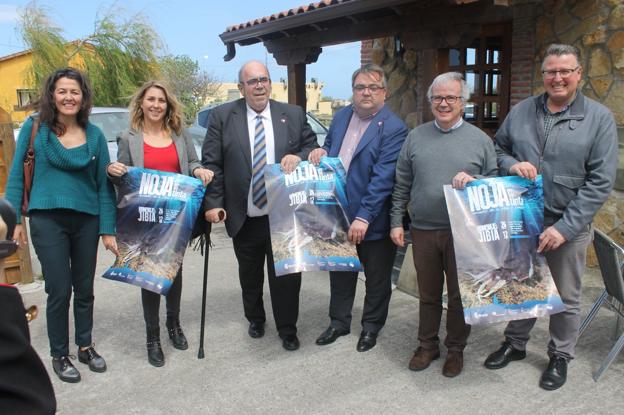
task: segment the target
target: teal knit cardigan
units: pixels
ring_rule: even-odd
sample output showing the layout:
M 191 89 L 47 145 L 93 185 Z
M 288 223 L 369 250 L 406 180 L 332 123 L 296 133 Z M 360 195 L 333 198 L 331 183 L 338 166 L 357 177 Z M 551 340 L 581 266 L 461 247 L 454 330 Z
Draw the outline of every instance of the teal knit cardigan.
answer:
M 99 234 L 115 235 L 116 216 L 115 195 L 112 185 L 107 179 L 106 168 L 110 161 L 105 137 L 97 126 L 88 123 L 86 130 L 86 144 L 70 149 L 65 148 L 51 129 L 45 123 L 41 123 L 34 142 L 35 156 L 35 170 L 28 211 L 54 209 L 69 209 L 93 215 L 99 215 Z M 6 188 L 6 198 L 17 211 L 17 222 L 21 223 L 21 207 L 24 179 L 23 160 L 28 147 L 33 123 L 33 119 L 29 117 L 21 129 L 16 146 L 14 157 Z

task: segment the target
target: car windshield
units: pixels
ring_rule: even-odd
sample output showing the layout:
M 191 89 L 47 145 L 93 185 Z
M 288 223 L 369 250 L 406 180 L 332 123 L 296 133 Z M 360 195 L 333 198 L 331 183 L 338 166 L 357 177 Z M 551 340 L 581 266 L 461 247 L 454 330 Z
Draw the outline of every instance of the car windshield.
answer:
M 125 112 L 107 112 L 91 113 L 89 117 L 89 121 L 100 128 L 104 134 L 108 142 L 115 142 L 117 135 L 129 128 L 129 114 L 126 110 Z

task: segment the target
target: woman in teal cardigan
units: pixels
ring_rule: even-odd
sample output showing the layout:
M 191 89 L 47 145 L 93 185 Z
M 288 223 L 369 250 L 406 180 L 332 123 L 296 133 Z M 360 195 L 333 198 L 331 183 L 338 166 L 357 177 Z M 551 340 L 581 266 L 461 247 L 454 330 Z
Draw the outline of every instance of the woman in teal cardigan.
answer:
M 33 244 L 43 271 L 47 301 L 46 313 L 48 334 L 54 371 L 62 381 L 74 383 L 80 381 L 80 374 L 69 359 L 69 306 L 73 290 L 75 341 L 78 346 L 78 359 L 96 373 L 106 371 L 105 360 L 96 352 L 91 338 L 94 299 L 93 288 L 99 235 L 106 249 L 116 252 L 115 227 L 116 213 L 114 191 L 106 177 L 106 166 L 110 162 L 105 138 L 99 128 L 89 122 L 88 118 L 92 105 L 92 93 L 85 77 L 76 69 L 66 68 L 52 73 L 45 82 L 38 107 L 40 124 L 34 141 L 35 169 L 28 211 Z M 33 121 L 32 117 L 25 122 L 18 139 L 13 163 L 7 183 L 6 197 L 19 213 L 13 237 L 19 244 L 27 244 L 26 233 L 20 212 L 24 181 L 23 160 L 29 144 Z

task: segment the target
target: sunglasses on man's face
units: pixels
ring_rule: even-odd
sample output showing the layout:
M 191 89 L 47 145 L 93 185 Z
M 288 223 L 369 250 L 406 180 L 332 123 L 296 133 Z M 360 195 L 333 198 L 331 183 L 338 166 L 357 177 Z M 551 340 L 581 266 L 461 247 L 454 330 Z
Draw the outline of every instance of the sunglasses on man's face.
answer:
M 18 247 L 17 243 L 14 241 L 7 240 L 4 240 L 0 241 L 0 259 L 8 257 L 12 255 L 17 251 Z

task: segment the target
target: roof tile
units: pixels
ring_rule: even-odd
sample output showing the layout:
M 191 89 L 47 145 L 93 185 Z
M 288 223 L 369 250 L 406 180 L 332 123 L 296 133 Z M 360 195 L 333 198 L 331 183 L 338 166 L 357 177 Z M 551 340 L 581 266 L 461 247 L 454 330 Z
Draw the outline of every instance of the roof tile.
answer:
M 264 23 L 312 11 L 318 9 L 356 0 L 323 0 L 313 3 L 306 4 L 266 16 L 241 23 L 229 26 L 226 28 L 226 32 L 230 32 L 242 29 Z
M 293 8 L 242 23 L 229 26 L 226 28 L 226 32 L 231 32 L 260 24 L 277 20 L 313 11 L 318 9 L 358 0 L 322 0 L 317 2 L 306 4 Z M 475 2 L 480 0 L 454 0 L 455 4 L 466 4 Z M 494 0 L 498 4 L 509 4 L 509 0 Z

